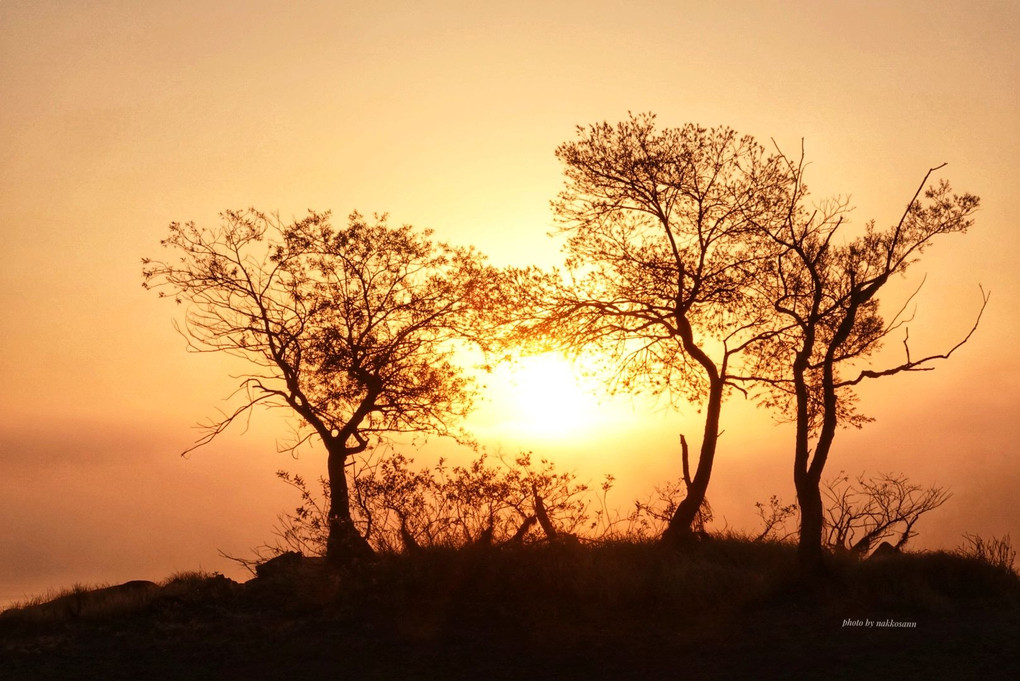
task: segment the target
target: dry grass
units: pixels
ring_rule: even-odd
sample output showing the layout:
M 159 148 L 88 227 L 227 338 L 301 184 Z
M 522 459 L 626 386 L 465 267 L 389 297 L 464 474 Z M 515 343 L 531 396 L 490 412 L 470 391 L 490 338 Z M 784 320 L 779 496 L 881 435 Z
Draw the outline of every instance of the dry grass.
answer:
M 56 591 L 15 603 L 0 613 L 0 621 L 13 621 L 34 625 L 52 624 L 70 621 L 109 621 L 143 614 L 156 602 L 190 597 L 194 598 L 197 590 L 202 589 L 218 576 L 202 572 L 183 572 L 175 574 L 160 584 L 142 580 L 131 581 L 117 585 L 102 584 L 98 585 L 76 584 L 68 588 Z
M 553 542 L 511 549 L 436 549 L 382 557 L 376 565 L 357 573 L 334 573 L 313 559 L 296 560 L 241 586 L 218 575 L 188 572 L 132 595 L 104 589 L 71 589 L 47 603 L 37 601 L 0 615 L 0 654 L 12 663 L 4 669 L 11 679 L 79 679 L 86 661 L 102 678 L 333 678 L 339 676 L 378 678 L 681 678 L 677 671 L 709 678 L 819 678 L 875 678 L 952 677 L 981 670 L 1004 671 L 1020 663 L 1013 634 L 1020 623 L 1020 578 L 981 561 L 946 553 L 908 554 L 865 562 L 834 556 L 828 579 L 804 580 L 797 576 L 795 547 L 781 543 L 755 543 L 735 537 L 718 537 L 680 555 L 655 543 L 616 542 L 596 546 Z M 845 617 L 906 619 L 919 623 L 916 631 L 851 630 L 840 626 Z M 67 608 L 68 599 L 82 603 L 77 611 Z

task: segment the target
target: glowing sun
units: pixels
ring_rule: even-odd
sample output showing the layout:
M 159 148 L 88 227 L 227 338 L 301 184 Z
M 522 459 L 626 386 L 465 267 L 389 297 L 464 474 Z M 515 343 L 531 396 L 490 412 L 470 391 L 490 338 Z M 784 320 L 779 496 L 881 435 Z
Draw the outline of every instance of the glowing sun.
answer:
M 597 427 L 600 421 L 600 405 L 595 393 L 595 386 L 583 378 L 579 369 L 568 360 L 555 352 L 521 358 L 508 370 L 503 390 L 503 429 L 511 430 L 520 435 L 545 439 L 562 439 L 584 435 Z

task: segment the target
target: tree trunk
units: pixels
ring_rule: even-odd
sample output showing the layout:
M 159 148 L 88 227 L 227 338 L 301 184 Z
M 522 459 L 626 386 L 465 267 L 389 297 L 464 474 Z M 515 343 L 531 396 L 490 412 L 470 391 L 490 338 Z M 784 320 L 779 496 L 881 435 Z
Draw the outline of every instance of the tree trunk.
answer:
M 826 401 L 822 428 L 808 467 L 807 462 L 807 451 L 802 452 L 804 458 L 798 460 L 794 474 L 795 485 L 801 512 L 801 524 L 798 550 L 801 567 L 807 575 L 825 574 L 824 553 L 822 543 L 822 536 L 824 528 L 824 510 L 820 489 L 821 476 L 829 454 L 835 433 L 836 424 L 835 395 L 830 389 L 826 394 Z
M 830 452 L 838 424 L 838 398 L 835 385 L 836 351 L 847 339 L 855 321 L 858 308 L 866 299 L 851 298 L 850 305 L 842 321 L 827 345 L 822 365 L 822 421 L 812 457 L 808 451 L 808 400 L 805 379 L 807 354 L 800 356 L 794 369 L 798 395 L 798 444 L 795 481 L 801 512 L 801 528 L 798 548 L 801 566 L 807 575 L 825 572 L 822 536 L 824 522 L 820 486 L 820 480 Z M 812 335 L 810 342 L 813 348 L 814 340 Z
M 822 546 L 822 536 L 824 523 L 822 502 L 819 481 L 804 471 L 795 471 L 795 484 L 800 512 L 800 527 L 798 549 L 798 555 L 801 568 L 808 574 L 816 574 L 824 568 L 824 554 Z
M 329 447 L 328 467 L 330 494 L 330 503 L 328 515 L 329 525 L 326 554 L 326 564 L 338 567 L 348 567 L 373 560 L 375 554 L 368 542 L 358 531 L 354 523 L 350 507 L 350 496 L 346 473 L 347 452 L 341 449 Z
M 815 445 L 813 457 L 810 442 L 810 393 L 807 380 L 809 361 L 814 343 L 814 332 L 811 328 L 795 361 L 793 368 L 797 410 L 794 480 L 800 514 L 800 526 L 798 546 L 798 557 L 802 573 L 806 578 L 824 574 L 825 568 L 822 538 L 824 527 L 824 511 L 820 488 L 821 473 L 826 463 L 835 428 L 827 421 L 836 414 L 831 404 L 826 403 L 822 433 Z M 830 390 L 825 395 L 835 394 Z
M 666 543 L 681 547 L 690 545 L 696 542 L 698 538 L 694 529 L 695 521 L 705 500 L 710 479 L 718 440 L 720 418 L 724 385 L 722 379 L 714 376 L 710 386 L 708 403 L 706 409 L 706 419 L 703 439 L 695 475 L 687 486 L 687 495 L 678 505 L 661 539 Z

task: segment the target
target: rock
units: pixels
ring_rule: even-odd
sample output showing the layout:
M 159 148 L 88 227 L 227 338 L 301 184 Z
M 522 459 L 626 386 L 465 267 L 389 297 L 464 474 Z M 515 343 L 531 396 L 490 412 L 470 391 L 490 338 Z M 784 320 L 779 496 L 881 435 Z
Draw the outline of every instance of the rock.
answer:
M 869 560 L 879 558 L 898 555 L 900 554 L 900 550 L 890 543 L 884 540 L 869 557 Z
M 300 570 L 304 557 L 301 553 L 292 551 L 283 553 L 256 566 L 256 577 L 259 579 L 271 579 L 290 576 Z

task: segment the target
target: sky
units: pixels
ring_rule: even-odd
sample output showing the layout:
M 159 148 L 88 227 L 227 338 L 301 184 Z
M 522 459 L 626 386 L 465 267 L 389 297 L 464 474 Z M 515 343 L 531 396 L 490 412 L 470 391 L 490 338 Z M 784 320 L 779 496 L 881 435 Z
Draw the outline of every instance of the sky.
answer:
M 851 195 L 856 220 L 894 223 L 929 167 L 949 163 L 938 175 L 983 198 L 972 233 L 944 239 L 889 293 L 904 296 L 926 275 L 911 330 L 912 349 L 940 351 L 969 330 L 983 287 L 993 295 L 976 336 L 938 370 L 881 381 L 862 390 L 862 406 L 877 422 L 839 435 L 829 470 L 902 472 L 916 482 L 950 486 L 953 500 L 919 525 L 921 546 L 952 548 L 964 532 L 1020 538 L 1018 418 L 1020 286 L 1015 270 L 1020 236 L 1012 221 L 1020 173 L 1020 7 L 1011 1 L 531 2 L 175 2 L 3 0 L 0 4 L 0 420 L 0 602 L 72 583 L 164 578 L 176 570 L 237 571 L 219 552 L 238 554 L 270 538 L 274 517 L 298 501 L 272 474 L 280 467 L 318 475 L 324 463 L 310 450 L 294 461 L 273 444 L 286 423 L 270 414 L 183 459 L 178 454 L 197 436 L 193 424 L 214 415 L 234 386 L 226 362 L 188 353 L 171 326 L 173 310 L 141 287 L 140 257 L 154 256 L 171 220 L 214 224 L 220 211 L 252 206 L 291 218 L 309 209 L 389 214 L 393 222 L 433 228 L 444 241 L 477 246 L 497 265 L 555 264 L 561 258 L 549 205 L 564 181 L 553 149 L 574 137 L 577 126 L 651 110 L 663 126 L 727 125 L 791 153 L 805 147 L 813 196 Z M 469 423 L 493 450 L 532 449 L 593 480 L 614 472 L 620 505 L 679 474 L 677 435 L 698 436 L 696 411 L 598 395 L 561 438 L 529 424 L 528 374 L 502 370 L 492 380 L 491 402 Z M 753 503 L 776 493 L 792 503 L 792 435 L 748 404 L 728 404 L 710 498 L 723 527 L 754 529 Z M 600 388 L 568 381 L 577 403 Z

